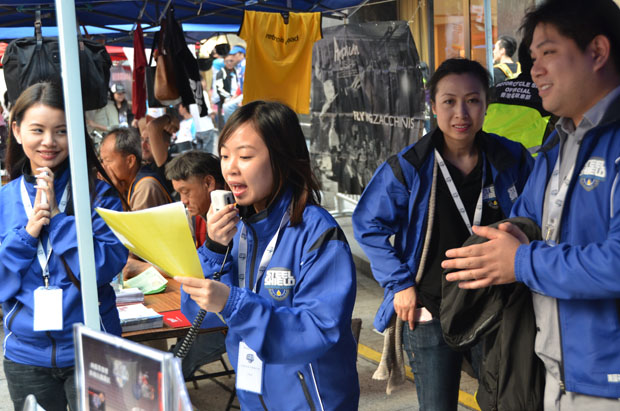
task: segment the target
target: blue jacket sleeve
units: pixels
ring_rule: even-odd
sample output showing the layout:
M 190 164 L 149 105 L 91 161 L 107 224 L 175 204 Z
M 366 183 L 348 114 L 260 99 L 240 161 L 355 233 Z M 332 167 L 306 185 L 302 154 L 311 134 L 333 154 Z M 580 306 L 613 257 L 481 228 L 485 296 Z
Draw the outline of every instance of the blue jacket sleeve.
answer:
M 32 264 L 36 264 L 36 256 L 38 239 L 30 236 L 24 227 L 12 231 L 5 237 L 0 245 L 0 280 L 2 284 L 0 288 L 0 302 L 4 302 L 15 296 L 22 287 L 22 279 L 25 274 Z
M 609 267 L 616 267 L 620 265 L 620 191 L 616 190 L 613 201 L 614 207 L 606 238 L 602 241 L 581 245 L 562 243 L 552 247 L 543 241 L 534 241 L 527 245 L 521 245 L 517 251 L 514 265 L 516 280 L 522 282 L 535 292 L 560 299 L 620 299 L 620 282 L 617 272 Z M 530 218 L 541 225 L 542 215 L 542 200 L 547 181 L 531 178 L 526 185 L 525 190 L 513 207 L 512 216 L 521 216 Z M 547 175 L 540 168 L 544 166 L 544 162 L 537 160 L 533 175 L 542 176 Z M 587 218 L 583 216 L 585 225 Z
M 230 327 L 255 351 L 263 361 L 271 363 L 303 363 L 312 361 L 319 357 L 339 341 L 343 332 L 350 332 L 350 321 L 356 292 L 355 271 L 349 247 L 343 241 L 331 241 L 304 257 L 301 266 L 300 278 L 295 286 L 293 307 L 277 307 L 263 297 L 247 289 L 232 286 L 227 304 L 221 313 Z
M 355 237 L 369 259 L 374 277 L 383 288 L 396 292 L 413 286 L 415 275 L 411 273 L 404 257 L 400 255 L 390 241 L 391 236 L 402 230 L 402 225 L 409 221 L 408 213 L 410 193 L 406 186 L 397 179 L 387 162 L 381 165 L 364 191 L 354 212 L 352 220 Z
M 94 204 L 91 210 L 91 215 L 95 264 L 97 276 L 97 285 L 100 286 L 111 282 L 116 275 L 121 272 L 127 260 L 128 252 L 108 227 L 104 221 L 93 208 L 100 207 L 113 210 L 122 211 L 122 207 L 119 197 L 106 193 L 110 187 L 106 183 L 98 181 Z M 80 268 L 78 258 L 78 242 L 75 224 L 75 216 L 69 216 L 64 213 L 60 213 L 50 220 L 50 240 L 55 253 L 59 256 L 63 256 L 76 278 L 80 279 Z

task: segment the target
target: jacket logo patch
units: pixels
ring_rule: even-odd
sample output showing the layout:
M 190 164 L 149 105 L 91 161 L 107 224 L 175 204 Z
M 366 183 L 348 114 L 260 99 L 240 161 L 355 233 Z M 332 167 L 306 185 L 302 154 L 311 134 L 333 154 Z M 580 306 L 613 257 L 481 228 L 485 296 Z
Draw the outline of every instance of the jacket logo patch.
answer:
M 494 184 L 483 188 L 482 199 L 490 208 L 494 209 L 498 209 L 499 205 L 496 197 L 496 193 L 494 188 Z
M 601 181 L 605 181 L 606 175 L 605 160 L 600 157 L 591 157 L 586 163 L 579 175 L 579 181 L 582 187 L 587 191 L 591 191 L 598 186 Z
M 278 301 L 281 301 L 287 298 L 291 290 L 296 283 L 296 279 L 292 274 L 291 270 L 286 268 L 275 268 L 267 271 L 265 275 L 264 284 L 265 287 L 268 291 L 271 297 Z

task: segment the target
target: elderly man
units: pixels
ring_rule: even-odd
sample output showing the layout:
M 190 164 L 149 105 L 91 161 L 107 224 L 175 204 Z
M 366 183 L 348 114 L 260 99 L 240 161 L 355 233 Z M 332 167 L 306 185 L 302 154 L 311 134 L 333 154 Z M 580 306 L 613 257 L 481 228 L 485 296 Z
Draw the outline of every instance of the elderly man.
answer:
M 211 204 L 210 197 L 211 191 L 224 188 L 225 184 L 221 171 L 219 158 L 212 154 L 200 151 L 192 150 L 183 153 L 173 159 L 166 167 L 166 177 L 171 180 L 183 203 L 194 220 L 194 230 L 197 248 L 203 245 L 206 239 L 206 216 Z M 189 378 L 202 365 L 219 359 L 226 350 L 225 345 L 225 335 L 221 333 L 198 334 L 188 354 L 183 358 L 182 369 L 185 378 Z M 181 294 L 181 308 L 184 315 L 191 321 L 195 318 L 200 308 L 182 289 Z M 215 315 L 209 314 L 203 322 L 202 327 L 206 328 L 223 325 Z
M 119 191 L 124 195 L 131 210 L 139 210 L 170 203 L 172 200 L 165 187 L 163 179 L 158 175 L 147 168 L 141 165 L 142 155 L 140 144 L 140 139 L 136 131 L 130 128 L 115 128 L 108 133 L 102 141 L 100 148 L 100 155 L 104 169 L 110 177 Z M 123 270 L 125 278 L 129 278 L 141 273 L 151 265 L 139 259 L 135 255 L 130 255 L 127 264 Z

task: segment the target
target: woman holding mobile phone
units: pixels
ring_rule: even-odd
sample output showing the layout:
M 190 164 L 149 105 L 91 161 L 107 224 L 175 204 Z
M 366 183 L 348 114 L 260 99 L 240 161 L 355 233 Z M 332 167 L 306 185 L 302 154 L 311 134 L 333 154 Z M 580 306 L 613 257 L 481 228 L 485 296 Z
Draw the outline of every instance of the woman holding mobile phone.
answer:
M 4 314 L 4 368 L 10 395 L 16 410 L 21 410 L 28 394 L 34 394 L 38 403 L 46 410 L 78 410 L 77 395 L 74 378 L 73 323 L 84 323 L 80 284 L 81 280 L 68 159 L 68 140 L 62 88 L 54 83 L 38 83 L 26 89 L 16 101 L 10 116 L 10 131 L 6 161 L 10 182 L 0 189 L 0 295 Z M 109 284 L 126 263 L 127 251 L 93 209 L 99 207 L 122 211 L 120 198 L 109 184 L 96 178 L 97 170 L 106 176 L 97 159 L 90 139 L 85 131 L 91 202 L 91 213 L 101 327 L 105 331 L 120 336 L 121 330 L 113 289 Z
M 242 408 L 278 410 L 304 409 L 347 410 L 358 409 L 359 387 L 356 366 L 356 344 L 351 329 L 351 317 L 356 291 L 355 271 L 350 250 L 342 231 L 330 214 L 320 206 L 319 184 L 312 172 L 307 146 L 296 114 L 285 105 L 273 102 L 255 101 L 241 107 L 230 117 L 221 133 L 219 144 L 223 176 L 233 193 L 238 207 L 230 205 L 217 212 L 210 210 L 207 225 L 208 240 L 199 250 L 205 274 L 209 277 L 223 266 L 222 282 L 189 278 L 178 278 L 186 292 L 204 309 L 221 314 L 228 326 L 227 351 L 237 375 L 237 392 Z

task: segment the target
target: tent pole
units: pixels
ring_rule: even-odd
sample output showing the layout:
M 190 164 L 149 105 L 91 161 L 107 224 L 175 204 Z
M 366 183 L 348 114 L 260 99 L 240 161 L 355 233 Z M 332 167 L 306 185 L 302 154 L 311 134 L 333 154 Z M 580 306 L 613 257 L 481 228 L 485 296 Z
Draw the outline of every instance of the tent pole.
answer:
M 494 46 L 492 36 L 492 25 L 491 4 L 491 0 L 484 0 L 484 19 L 485 37 L 487 68 L 490 74 L 492 84 L 494 83 L 493 60 L 493 48 Z
M 94 330 L 100 330 L 98 302 L 92 228 L 90 198 L 86 156 L 84 117 L 83 112 L 78 50 L 75 4 L 74 0 L 55 0 L 57 13 L 57 24 L 58 28 L 63 87 L 69 146 L 69 154 L 72 185 L 72 194 L 74 205 L 78 246 L 78 253 L 80 268 L 81 291 L 85 325 Z

